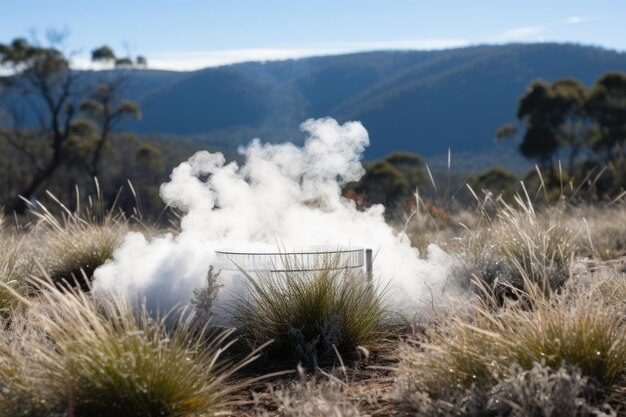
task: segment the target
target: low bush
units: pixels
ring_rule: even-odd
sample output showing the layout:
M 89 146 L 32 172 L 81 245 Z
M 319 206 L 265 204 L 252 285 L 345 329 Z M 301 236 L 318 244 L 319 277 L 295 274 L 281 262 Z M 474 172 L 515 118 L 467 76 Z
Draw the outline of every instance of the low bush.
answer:
M 612 414 L 611 408 L 604 404 L 596 404 L 597 398 L 593 384 L 588 383 L 587 378 L 583 377 L 577 369 L 568 369 L 564 367 L 557 369 L 550 368 L 536 363 L 530 370 L 519 370 L 496 384 L 489 392 L 486 409 L 499 416 L 504 415 L 518 417 L 527 417 L 542 416 L 549 417 L 570 416 L 574 417 L 599 416 L 608 416 Z

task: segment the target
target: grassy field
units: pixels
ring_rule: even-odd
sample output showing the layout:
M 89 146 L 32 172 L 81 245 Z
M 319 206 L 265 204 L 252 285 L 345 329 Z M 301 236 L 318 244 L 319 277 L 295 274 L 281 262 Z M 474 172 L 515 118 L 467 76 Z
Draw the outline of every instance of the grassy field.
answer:
M 214 328 L 207 318 L 215 288 L 210 287 L 213 271 L 208 278 L 209 288 L 197 291 L 190 313 L 153 318 L 142 304 L 133 304 L 122 296 L 96 297 L 89 292 L 92 271 L 111 257 L 130 229 L 150 236 L 165 229 L 98 209 L 97 202 L 77 209 L 33 207 L 27 219 L 0 218 L 0 307 L 3 323 L 0 340 L 0 416 L 204 416 L 230 414 L 256 416 L 364 416 L 368 415 L 469 416 L 575 416 L 626 415 L 626 206 L 623 201 L 592 205 L 564 202 L 536 205 L 523 198 L 507 203 L 484 196 L 473 206 L 452 212 L 422 204 L 397 222 L 417 249 L 434 242 L 455 257 L 457 265 L 448 279 L 456 297 L 424 307 L 423 314 L 409 318 L 390 313 L 385 291 L 370 284 L 363 275 L 324 270 L 305 274 L 288 271 L 282 276 L 262 276 L 251 288 L 251 298 L 236 305 L 235 329 Z M 175 221 L 167 227 L 176 234 Z

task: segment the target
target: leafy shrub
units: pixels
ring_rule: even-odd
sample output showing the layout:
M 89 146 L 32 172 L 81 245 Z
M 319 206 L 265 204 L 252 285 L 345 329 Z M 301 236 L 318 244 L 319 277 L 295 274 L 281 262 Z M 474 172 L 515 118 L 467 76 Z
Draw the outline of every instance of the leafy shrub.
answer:
M 253 346 L 273 340 L 269 353 L 276 355 L 290 354 L 299 360 L 312 363 L 335 356 L 335 348 L 341 353 L 351 353 L 359 346 L 376 344 L 384 335 L 385 309 L 377 288 L 362 275 L 339 267 L 334 259 L 318 270 L 304 271 L 292 262 L 283 272 L 269 273 L 260 273 L 254 278 L 247 274 L 250 298 L 237 300 L 234 313 L 235 324 L 241 330 L 243 339 Z

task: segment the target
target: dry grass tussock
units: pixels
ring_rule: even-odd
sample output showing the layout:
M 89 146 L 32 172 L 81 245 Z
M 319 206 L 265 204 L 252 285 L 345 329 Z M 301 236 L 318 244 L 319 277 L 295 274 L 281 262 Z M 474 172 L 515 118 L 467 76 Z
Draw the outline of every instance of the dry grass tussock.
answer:
M 603 260 L 623 255 L 626 232 L 626 206 L 620 203 L 607 207 L 557 205 L 536 210 L 527 197 L 508 202 L 478 198 L 476 210 L 456 212 L 445 225 L 422 205 L 400 228 L 422 249 L 435 242 L 461 261 L 451 280 L 471 291 L 467 308 L 451 308 L 428 323 L 419 323 L 414 334 L 403 328 L 397 339 L 387 337 L 397 329 L 390 324 L 383 292 L 361 276 L 331 267 L 302 272 L 296 264 L 283 273 L 262 275 L 249 283 L 250 297 L 233 306 L 238 329 L 246 347 L 243 360 L 229 363 L 221 351 L 229 347 L 232 330 L 202 332 L 209 319 L 215 288 L 195 291 L 194 305 L 201 318 L 171 316 L 167 322 L 122 298 L 96 299 L 85 290 L 95 268 L 109 259 L 133 224 L 119 213 L 99 210 L 97 201 L 71 210 L 59 203 L 56 211 L 40 205 L 31 208 L 36 222 L 19 231 L 11 227 L 12 219 L 0 217 L 0 308 L 4 322 L 0 332 L 0 416 L 26 415 L 37 416 L 211 415 L 228 410 L 233 403 L 231 393 L 242 388 L 238 381 L 256 371 L 255 377 L 298 362 L 318 373 L 312 378 L 282 384 L 266 393 L 254 413 L 260 416 L 465 415 L 554 416 L 616 415 L 626 386 L 626 274 L 620 265 L 609 269 Z M 362 345 L 374 352 L 367 362 L 355 365 L 369 377 L 352 381 L 322 376 L 330 365 L 349 358 Z M 376 385 L 376 366 L 395 367 L 391 393 L 362 390 L 365 385 Z M 264 366 L 240 373 L 241 367 L 257 355 L 254 349 L 271 340 Z M 380 361 L 375 352 L 384 344 L 399 362 Z M 79 288 L 61 288 L 57 283 L 78 280 Z M 589 257 L 595 266 L 590 273 L 589 263 L 577 262 L 577 257 Z
M 26 244 L 27 237 L 23 235 L 18 234 L 9 227 L 8 221 L 0 214 L 0 282 L 6 286 L 18 291 L 23 292 L 26 286 L 25 281 L 33 271 L 33 261 L 34 255 L 32 250 Z M 7 314 L 16 303 L 16 298 L 4 287 L 0 287 L 0 314 Z
M 366 414 L 361 409 L 361 403 L 367 400 L 350 398 L 346 392 L 346 385 L 339 380 L 322 378 L 316 378 L 308 380 L 295 382 L 278 389 L 271 389 L 269 393 L 271 400 L 270 407 L 275 408 L 280 415 L 286 417 L 301 417 L 318 416 L 341 417 L 359 417 Z M 263 409 L 259 404 L 257 413 L 258 417 L 268 417 L 275 414 Z M 265 403 L 262 407 L 269 408 Z
M 42 289 L 36 299 L 20 299 L 27 306 L 20 316 L 14 316 L 12 325 L 2 330 L 0 342 L 0 415 L 148 416 L 173 416 L 210 415 L 227 410 L 230 405 L 229 394 L 242 386 L 226 383 L 232 375 L 256 357 L 255 352 L 236 364 L 222 358 L 223 351 L 228 348 L 231 331 L 214 332 L 209 335 L 198 334 L 190 330 L 191 318 L 180 318 L 173 324 L 151 317 L 145 306 L 135 308 L 124 298 L 95 299 L 78 290 L 61 291 L 50 281 L 38 280 L 33 283 Z
M 399 371 L 402 387 L 399 398 L 426 397 L 437 400 L 445 397 L 449 391 L 464 392 L 475 387 L 487 392 L 505 381 L 519 379 L 519 372 L 529 371 L 540 365 L 556 371 L 563 367 L 575 370 L 571 377 L 575 379 L 576 374 L 585 379 L 585 389 L 593 387 L 610 392 L 626 371 L 626 329 L 624 325 L 623 307 L 616 304 L 600 287 L 613 284 L 607 280 L 588 291 L 580 291 L 577 287 L 564 289 L 560 294 L 546 292 L 526 277 L 525 291 L 517 301 L 509 301 L 502 307 L 496 308 L 497 300 L 492 297 L 477 304 L 468 316 L 460 316 L 441 325 L 429 328 L 416 340 L 403 346 L 402 359 Z
M 566 221 L 567 216 L 562 209 L 556 208 L 538 213 L 529 200 L 517 196 L 513 205 L 500 200 L 493 202 L 486 201 L 479 208 L 481 214 L 477 224 L 467 228 L 454 243 L 450 249 L 461 259 L 463 266 L 456 271 L 455 278 L 461 285 L 468 286 L 474 280 L 484 283 L 500 296 L 510 294 L 513 289 L 524 289 L 527 282 L 535 284 L 545 291 L 551 291 L 559 288 L 571 277 L 577 248 L 576 244 L 577 234 Z M 490 208 L 486 207 L 487 203 L 492 204 Z
M 282 272 L 265 274 L 259 271 L 257 279 L 248 275 L 249 298 L 237 300 L 234 310 L 235 324 L 245 341 L 253 347 L 273 339 L 269 353 L 275 357 L 289 357 L 313 366 L 336 357 L 337 353 L 355 353 L 358 346 L 371 346 L 377 344 L 385 337 L 386 313 L 382 291 L 367 280 L 363 273 L 355 272 L 337 265 L 340 259 L 327 259 L 319 270 L 305 270 L 293 260 L 286 259 L 286 269 Z
M 609 260 L 626 255 L 626 202 L 622 201 L 617 204 L 607 207 L 601 207 L 588 205 L 576 207 L 569 210 L 567 219 L 568 227 L 576 231 L 577 239 L 577 246 L 581 255 L 588 256 L 602 260 Z
M 123 214 L 115 212 L 115 208 L 108 210 L 102 210 L 101 198 L 96 198 L 84 206 L 77 205 L 73 211 L 57 201 L 58 207 L 61 211 L 59 215 L 53 214 L 47 207 L 40 203 L 31 208 L 31 214 L 35 217 L 36 222 L 31 235 L 43 241 L 42 255 L 40 260 L 43 267 L 52 280 L 57 283 L 67 282 L 73 286 L 76 282 L 84 289 L 88 289 L 90 280 L 96 268 L 112 258 L 114 252 L 121 244 L 129 229 L 129 221 Z

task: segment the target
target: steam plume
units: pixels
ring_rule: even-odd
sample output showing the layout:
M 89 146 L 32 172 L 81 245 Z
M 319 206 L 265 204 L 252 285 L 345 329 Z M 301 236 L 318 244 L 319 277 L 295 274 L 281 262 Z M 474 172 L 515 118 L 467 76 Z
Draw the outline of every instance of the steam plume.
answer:
M 166 309 L 189 302 L 194 289 L 203 286 L 210 266 L 216 263 L 215 251 L 226 249 L 245 251 L 277 251 L 277 242 L 287 250 L 296 250 L 313 246 L 355 246 L 372 248 L 377 254 L 374 265 L 374 277 L 388 284 L 390 303 L 399 311 L 412 315 L 430 302 L 431 293 L 443 285 L 449 272 L 451 260 L 441 249 L 432 245 L 427 250 L 426 259 L 422 259 L 404 235 L 395 233 L 384 220 L 384 206 L 375 205 L 365 211 L 358 211 L 353 201 L 341 197 L 341 189 L 348 182 L 357 180 L 365 173 L 360 161 L 364 148 L 369 144 L 368 133 L 360 122 L 349 122 L 341 125 L 331 118 L 305 121 L 300 127 L 308 136 L 302 148 L 291 144 L 264 144 L 255 138 L 248 146 L 238 149 L 244 160 L 241 166 L 233 162 L 227 164 L 221 153 L 198 152 L 173 170 L 170 181 L 161 186 L 161 196 L 166 203 L 180 209 L 184 214 L 181 222 L 182 232 L 177 235 L 166 234 L 149 241 L 140 233 L 130 233 L 111 261 L 95 271 L 94 293 L 125 292 L 142 294 L 151 306 Z M 237 279 L 225 278 L 218 300 L 229 292 L 241 293 L 245 289 Z

